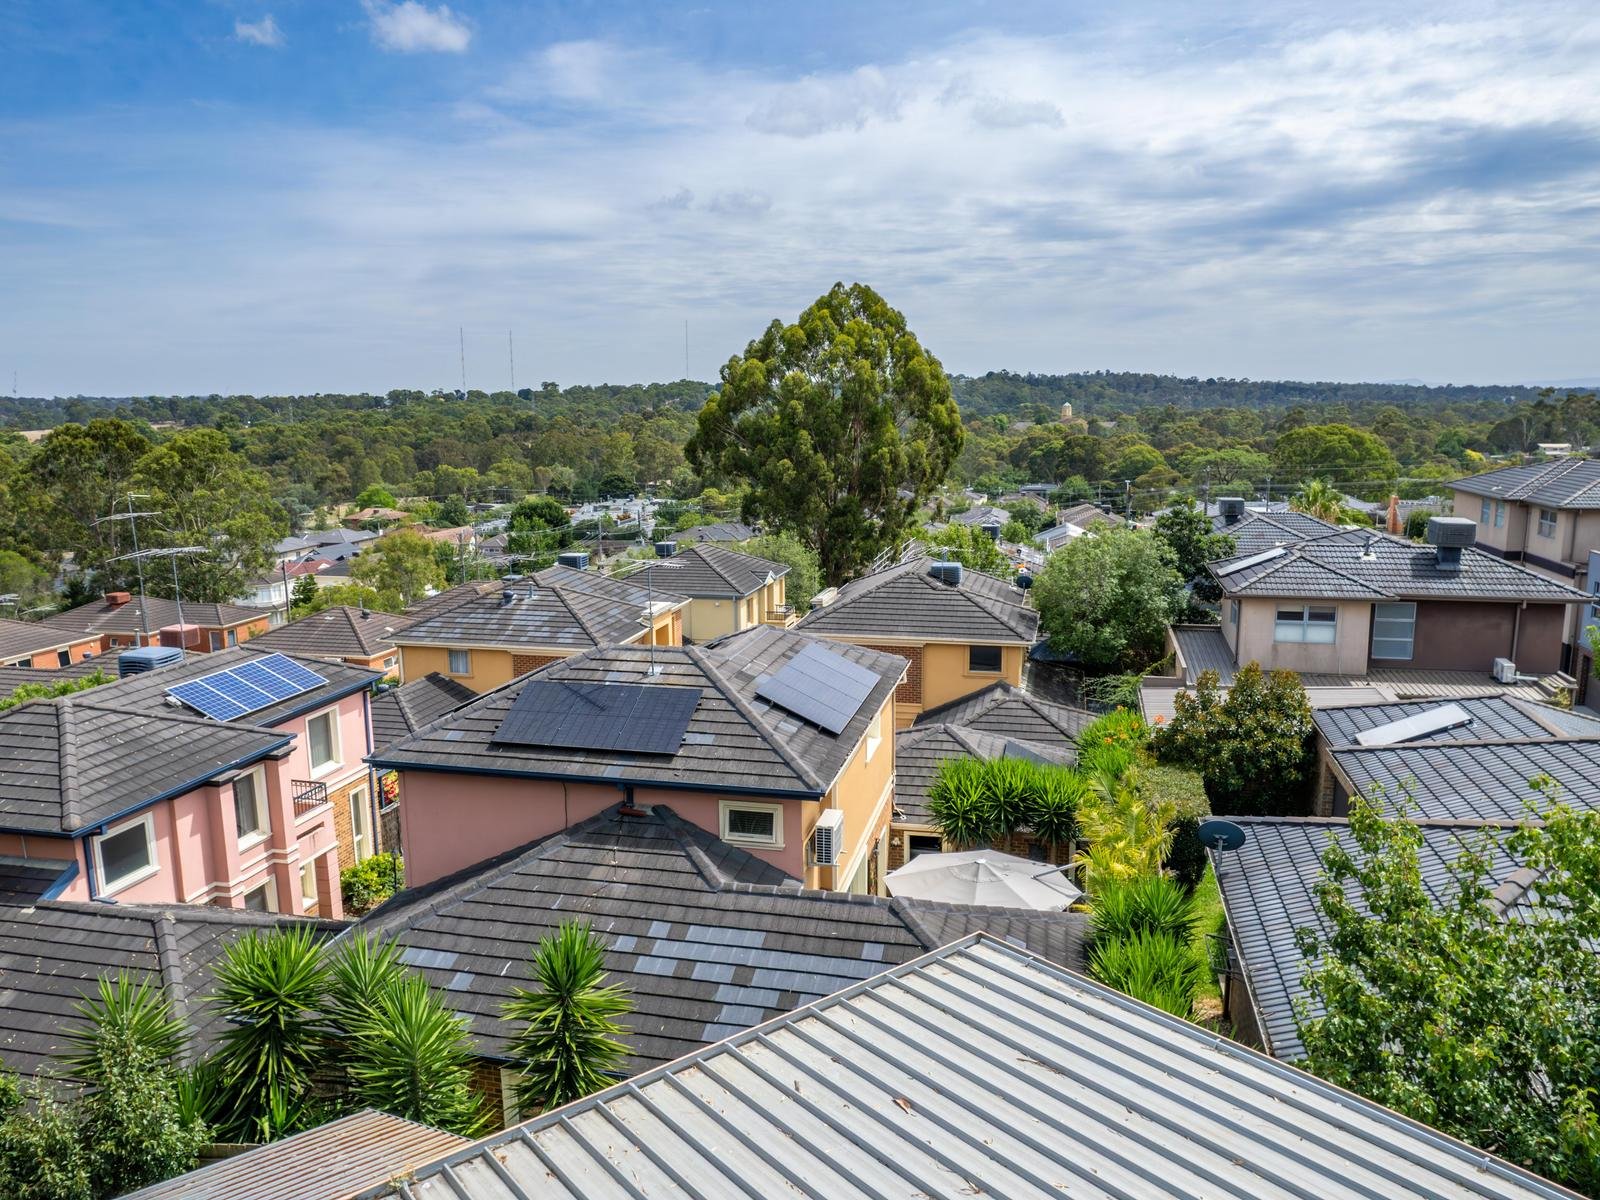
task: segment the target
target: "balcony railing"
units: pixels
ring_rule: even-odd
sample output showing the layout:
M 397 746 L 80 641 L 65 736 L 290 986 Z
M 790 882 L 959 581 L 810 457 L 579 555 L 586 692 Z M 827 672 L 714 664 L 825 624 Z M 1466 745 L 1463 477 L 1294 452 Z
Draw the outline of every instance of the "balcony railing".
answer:
M 793 605 L 770 605 L 766 611 L 764 624 L 786 628 L 796 620 Z
M 299 818 L 329 803 L 327 786 L 323 782 L 295 780 L 291 782 L 291 793 L 295 818 Z

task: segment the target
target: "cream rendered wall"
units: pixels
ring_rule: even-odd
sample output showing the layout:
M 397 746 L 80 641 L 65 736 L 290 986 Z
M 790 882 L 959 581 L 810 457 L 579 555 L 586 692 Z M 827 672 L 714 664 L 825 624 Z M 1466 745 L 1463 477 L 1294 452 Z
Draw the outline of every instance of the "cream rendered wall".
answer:
M 1002 679 L 1017 687 L 1021 687 L 1024 647 L 1014 645 L 1002 646 L 1002 669 L 998 672 L 974 672 L 969 670 L 969 646 L 965 644 L 925 643 L 923 651 L 922 674 L 922 709 L 931 709 L 980 690 Z
M 892 792 L 894 777 L 894 723 L 893 700 L 880 707 L 876 720 L 881 737 L 870 755 L 867 737 L 858 745 L 823 805 L 813 805 L 803 832 L 807 856 L 804 878 L 808 886 L 845 891 L 876 845 L 881 856 L 887 848 L 887 832 L 892 812 Z M 836 868 L 818 867 L 809 862 L 809 840 L 818 813 L 824 808 L 838 808 L 844 812 L 844 845 L 848 853 Z M 881 891 L 882 863 L 880 858 L 879 886 Z
M 1528 519 L 1528 507 L 1517 501 L 1489 499 L 1490 519 L 1486 523 L 1480 521 L 1483 497 L 1457 491 L 1455 495 L 1454 514 L 1472 520 L 1477 524 L 1477 540 L 1479 544 L 1503 551 L 1519 551 L 1524 549 L 1524 526 Z M 1496 503 L 1504 503 L 1506 511 L 1504 524 L 1498 527 L 1493 523 Z
M 1236 660 L 1240 666 L 1255 660 L 1265 669 L 1284 668 L 1301 672 L 1358 675 L 1367 671 L 1371 615 L 1371 601 L 1349 601 L 1327 604 L 1312 602 L 1315 607 L 1333 607 L 1337 610 L 1336 639 L 1332 644 L 1277 643 L 1273 641 L 1276 611 L 1280 603 L 1288 609 L 1308 602 L 1295 600 L 1245 599 L 1241 603 Z
M 737 602 L 729 599 L 696 598 L 691 600 L 684 611 L 683 634 L 695 642 L 702 643 L 737 631 L 735 620 Z

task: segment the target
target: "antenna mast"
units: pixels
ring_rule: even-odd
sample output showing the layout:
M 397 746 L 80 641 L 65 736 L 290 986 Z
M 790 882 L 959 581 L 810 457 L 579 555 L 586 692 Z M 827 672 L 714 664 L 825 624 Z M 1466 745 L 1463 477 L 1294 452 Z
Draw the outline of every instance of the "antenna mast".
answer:
M 96 525 L 109 521 L 128 521 L 134 548 L 133 555 L 119 556 L 112 562 L 131 557 L 135 562 L 139 586 L 141 630 L 143 637 L 142 645 L 150 645 L 150 635 L 144 575 L 137 531 L 137 518 L 160 515 L 155 512 L 135 512 L 133 505 L 135 499 L 150 498 L 147 494 L 127 493 L 126 498 L 129 510 L 125 513 L 113 513 L 96 521 Z
M 690 378 L 689 357 L 689 322 L 686 317 L 684 324 L 684 360 L 685 366 L 684 377 L 686 381 Z

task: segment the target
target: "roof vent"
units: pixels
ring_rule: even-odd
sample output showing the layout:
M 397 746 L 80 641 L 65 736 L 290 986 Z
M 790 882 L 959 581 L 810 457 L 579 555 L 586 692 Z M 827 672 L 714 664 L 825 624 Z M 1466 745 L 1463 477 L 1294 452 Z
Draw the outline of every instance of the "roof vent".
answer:
M 991 540 L 998 541 L 1002 530 L 1002 525 L 990 523 L 986 523 L 980 526 L 980 529 L 991 538 Z
M 670 558 L 675 554 L 677 543 L 673 540 L 662 540 L 654 543 L 654 552 L 657 558 Z
M 185 661 L 182 647 L 167 645 L 158 645 L 123 651 L 118 657 L 118 678 L 149 672 Z
M 1477 524 L 1468 518 L 1448 516 L 1433 516 L 1428 519 L 1426 538 L 1428 544 L 1440 547 L 1463 548 L 1475 545 Z
M 1372 535 L 1368 535 L 1365 539 L 1360 557 L 1364 561 L 1372 561 L 1376 560 L 1377 543 L 1378 539 Z
M 838 866 L 841 855 L 843 836 L 844 814 L 840 809 L 827 809 L 819 815 L 813 831 L 813 859 L 818 866 Z
M 590 561 L 590 554 L 586 551 L 563 552 L 557 556 L 557 563 L 562 566 L 581 571 L 588 569 Z
M 954 586 L 959 585 L 962 579 L 962 564 L 954 561 L 936 561 L 931 564 L 928 572 L 930 576 L 946 584 Z
M 503 608 L 508 607 L 515 603 L 519 598 L 519 594 L 510 588 L 507 588 L 500 593 L 499 600 L 499 606 Z
M 1245 510 L 1245 500 L 1240 497 L 1223 497 L 1218 500 L 1218 511 L 1226 525 L 1233 525 L 1238 523 L 1243 517 Z

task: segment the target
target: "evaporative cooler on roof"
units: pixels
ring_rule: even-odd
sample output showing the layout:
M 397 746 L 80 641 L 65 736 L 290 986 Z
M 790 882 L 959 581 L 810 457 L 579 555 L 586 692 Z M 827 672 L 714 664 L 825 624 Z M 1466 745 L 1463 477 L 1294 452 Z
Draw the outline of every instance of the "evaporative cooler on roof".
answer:
M 223 721 L 235 719 L 324 685 L 328 680 L 281 654 L 273 653 L 167 688 L 167 694 L 204 716 Z
M 805 647 L 777 672 L 761 680 L 755 690 L 758 696 L 833 734 L 843 732 L 880 679 L 876 674 L 835 652 L 813 644 Z
M 702 693 L 700 689 L 665 685 L 618 684 L 557 680 L 530 680 L 516 697 L 492 739 L 496 744 L 568 749 L 585 749 L 671 755 L 679 750 Z

